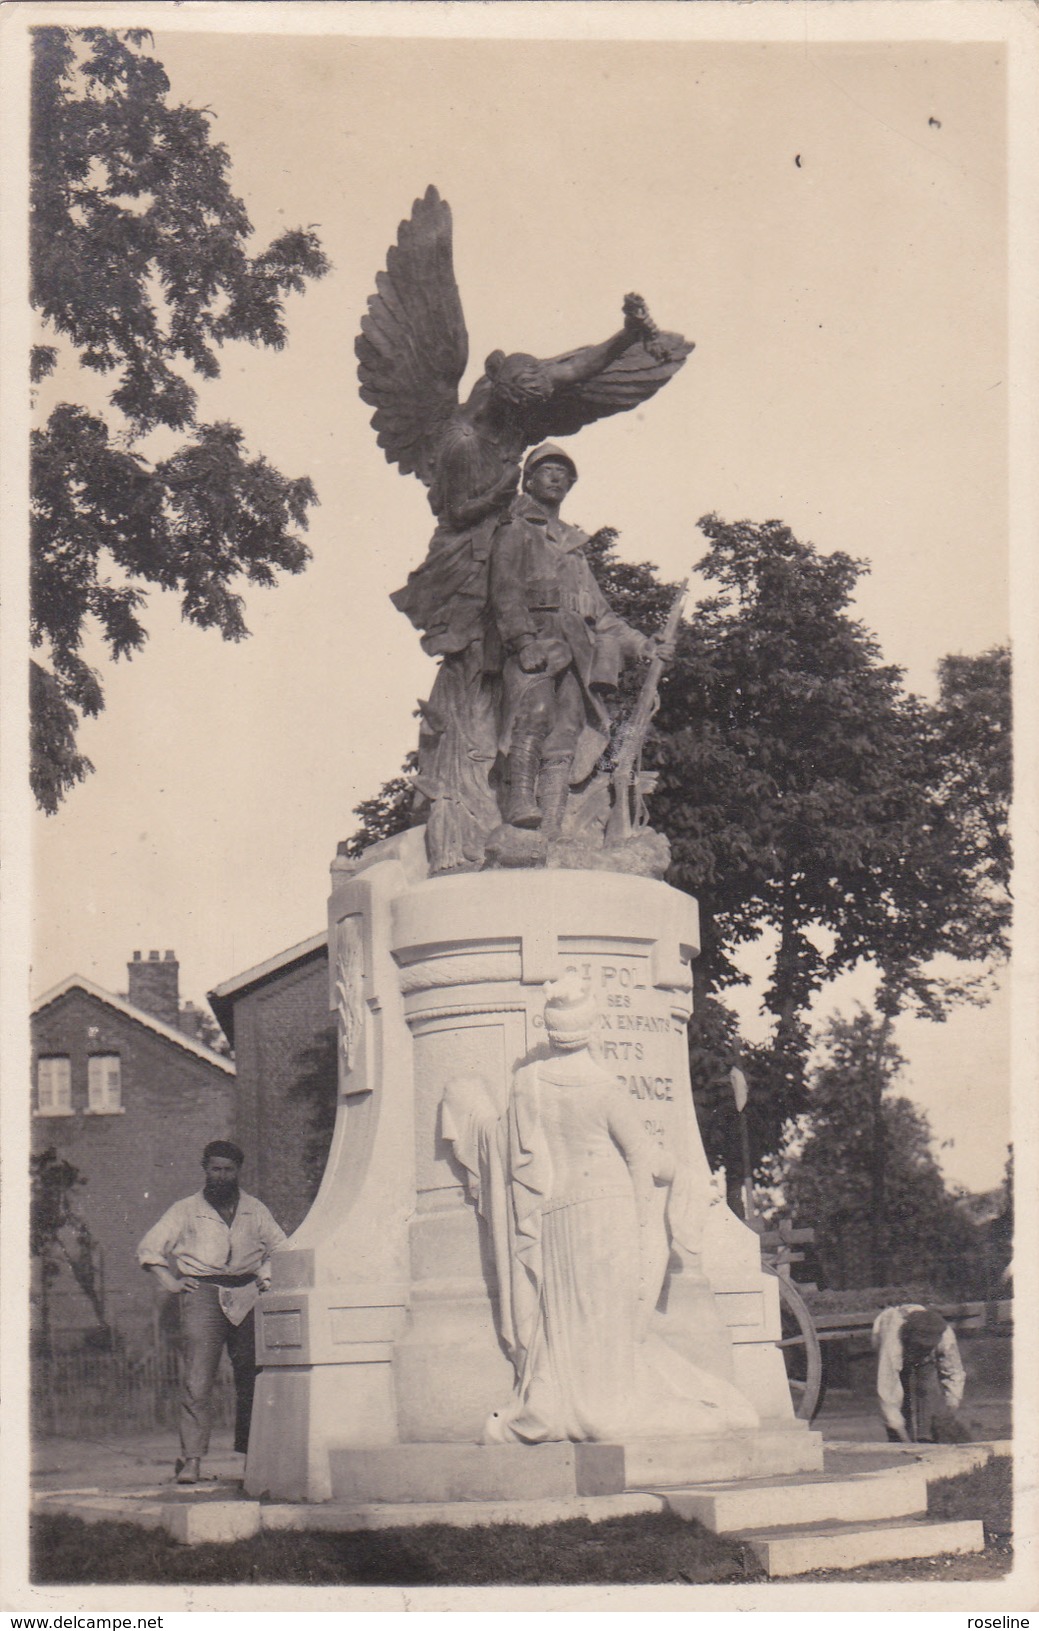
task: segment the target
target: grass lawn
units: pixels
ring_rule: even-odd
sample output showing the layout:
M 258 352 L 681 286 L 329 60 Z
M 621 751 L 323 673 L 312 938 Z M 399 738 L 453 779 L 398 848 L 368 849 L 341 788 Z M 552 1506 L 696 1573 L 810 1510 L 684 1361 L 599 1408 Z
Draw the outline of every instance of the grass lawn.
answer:
M 441 1524 L 345 1534 L 271 1532 L 242 1542 L 184 1547 L 160 1533 L 118 1523 L 91 1524 L 61 1516 L 40 1517 L 33 1521 L 33 1580 L 39 1584 L 114 1584 L 118 1583 L 436 1586 L 741 1583 L 765 1579 L 759 1566 L 741 1541 L 716 1535 L 670 1514 L 645 1514 L 592 1523 L 583 1518 L 531 1528 L 513 1525 L 460 1529 Z M 929 1514 L 938 1518 L 982 1517 L 986 1524 L 986 1552 L 973 1557 L 874 1566 L 847 1572 L 821 1572 L 801 1578 L 836 1580 L 972 1579 L 1001 1577 L 1010 1566 L 1011 1495 L 1009 1458 L 1000 1458 L 973 1472 L 931 1486 Z
M 443 1524 L 350 1533 L 267 1533 L 242 1542 L 183 1547 L 157 1531 L 144 1531 L 126 1523 L 88 1524 L 66 1517 L 42 1518 L 34 1526 L 34 1580 L 38 1583 L 170 1583 L 409 1586 L 556 1585 L 741 1581 L 762 1576 L 751 1559 L 745 1572 L 743 1547 L 669 1514 L 645 1514 L 596 1522 L 578 1519 L 534 1527 L 508 1525 L 463 1529 Z

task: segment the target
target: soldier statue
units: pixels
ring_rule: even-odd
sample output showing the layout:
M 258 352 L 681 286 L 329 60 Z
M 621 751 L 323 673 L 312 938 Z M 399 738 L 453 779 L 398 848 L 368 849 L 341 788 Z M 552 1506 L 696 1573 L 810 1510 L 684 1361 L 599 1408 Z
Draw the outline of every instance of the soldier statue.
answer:
M 587 535 L 559 519 L 560 504 L 578 477 L 575 463 L 562 449 L 548 442 L 530 454 L 523 469 L 523 491 L 494 537 L 490 565 L 489 604 L 504 651 L 502 712 L 498 747 L 507 760 L 507 797 L 502 814 L 507 825 L 540 829 L 546 838 L 560 833 L 570 784 L 583 782 L 592 772 L 609 740 L 610 721 L 602 693 L 616 686 L 624 660 L 671 656 L 672 646 L 635 631 L 610 608 L 581 550 Z

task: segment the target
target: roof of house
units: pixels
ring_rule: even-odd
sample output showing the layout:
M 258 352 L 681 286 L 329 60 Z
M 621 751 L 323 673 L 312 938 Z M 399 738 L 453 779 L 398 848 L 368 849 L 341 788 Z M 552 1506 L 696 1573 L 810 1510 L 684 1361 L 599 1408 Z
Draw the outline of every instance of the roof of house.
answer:
M 234 1062 L 215 1052 L 210 1048 L 144 1010 L 111 993 L 79 975 L 72 975 L 42 995 L 33 1006 L 31 1013 L 35 1014 L 75 990 L 79 990 L 209 1064 L 231 1075 L 235 1074 Z
M 232 1044 L 234 1040 L 234 1005 L 236 1001 L 274 977 L 314 958 L 327 950 L 328 932 L 321 932 L 256 965 L 220 984 L 207 993 L 207 999 L 219 1023 Z

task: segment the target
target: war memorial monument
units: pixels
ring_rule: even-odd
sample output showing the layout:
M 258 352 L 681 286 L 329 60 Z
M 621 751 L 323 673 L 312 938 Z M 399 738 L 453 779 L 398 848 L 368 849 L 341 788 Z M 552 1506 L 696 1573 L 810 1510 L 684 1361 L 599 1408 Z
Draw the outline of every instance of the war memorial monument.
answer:
M 286 1502 L 498 1501 L 617 1493 L 661 1484 L 811 1472 L 822 1467 L 822 1441 L 793 1411 L 780 1348 L 777 1282 L 761 1271 L 758 1238 L 729 1209 L 713 1184 L 693 1111 L 686 1038 L 699 927 L 696 900 L 664 883 L 668 841 L 653 829 L 639 752 L 681 609 L 656 636 L 631 627 L 609 607 L 581 551 L 588 539 L 561 514 L 578 470 L 570 438 L 592 421 L 643 404 L 680 372 L 693 346 L 655 327 L 640 297 L 627 295 L 616 335 L 550 360 L 492 351 L 466 402 L 457 397 L 469 346 L 453 269 L 451 211 L 431 187 L 402 224 L 357 339 L 361 392 L 387 460 L 425 483 L 436 525 L 424 559 L 392 598 L 440 665 L 420 719 L 415 827 L 333 867 L 329 917 L 330 1002 L 337 1015 L 339 1084 L 336 1129 L 322 1185 L 310 1214 L 274 1261 L 274 1284 L 258 1310 L 258 1379 L 245 1491 Z M 609 706 L 623 669 L 645 670 L 633 713 Z

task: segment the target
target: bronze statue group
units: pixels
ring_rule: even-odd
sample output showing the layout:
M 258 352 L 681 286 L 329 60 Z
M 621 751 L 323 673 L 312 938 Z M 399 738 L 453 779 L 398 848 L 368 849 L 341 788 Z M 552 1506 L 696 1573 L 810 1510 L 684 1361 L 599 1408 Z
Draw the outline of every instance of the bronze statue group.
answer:
M 582 838 L 602 848 L 609 809 L 599 765 L 611 731 L 608 700 L 625 662 L 670 655 L 670 640 L 640 634 L 610 609 L 582 552 L 588 536 L 560 518 L 561 504 L 578 476 L 571 454 L 548 440 L 643 403 L 674 376 L 693 347 L 682 336 L 658 332 L 639 296 L 625 297 L 623 327 L 607 341 L 543 361 L 523 353 L 493 352 L 464 404 L 457 389 L 468 359 L 468 341 L 453 271 L 450 209 L 431 186 L 401 227 L 356 340 L 362 398 L 376 409 L 371 420 L 388 460 L 424 481 L 437 523 L 425 558 L 391 599 L 421 633 L 424 651 L 441 660 L 430 696 L 422 705 L 416 793 L 432 872 L 478 869 L 485 864 L 544 864 L 550 846 L 583 813 Z

